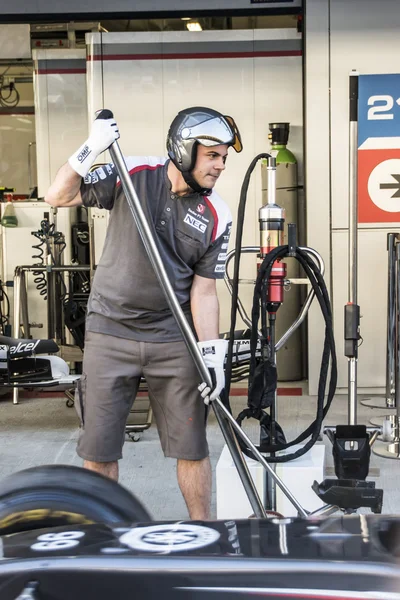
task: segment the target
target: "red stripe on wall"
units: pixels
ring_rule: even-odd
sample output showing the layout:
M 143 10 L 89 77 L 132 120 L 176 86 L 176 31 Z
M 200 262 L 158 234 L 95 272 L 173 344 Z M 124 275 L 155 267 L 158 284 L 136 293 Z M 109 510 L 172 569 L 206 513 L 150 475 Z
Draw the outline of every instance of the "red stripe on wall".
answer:
M 303 391 L 301 387 L 278 387 L 277 394 L 279 396 L 303 396 Z M 247 388 L 231 388 L 230 392 L 230 396 L 247 396 Z
M 29 391 L 21 390 L 18 395 L 22 398 L 29 398 L 52 397 L 56 398 L 65 396 L 64 392 L 58 391 Z M 278 387 L 277 394 L 279 396 L 303 396 L 303 391 L 301 387 Z M 247 397 L 247 388 L 231 388 L 230 392 L 230 396 L 241 397 L 239 396 Z M 137 396 L 143 398 L 147 397 L 149 394 L 145 391 L 139 391 Z M 10 393 L 2 397 L 4 398 L 11 397 L 11 393 Z
M 279 396 L 303 396 L 303 389 L 300 387 L 278 387 L 277 394 Z M 230 396 L 239 397 L 247 397 L 247 388 L 243 387 L 244 388 L 230 388 Z M 138 396 L 143 397 L 147 397 L 147 392 L 142 391 L 138 393 Z
M 88 61 L 103 61 L 107 60 L 111 61 L 132 60 L 145 60 L 178 59 L 199 59 L 222 58 L 243 58 L 266 57 L 287 57 L 302 56 L 302 50 L 289 50 L 287 51 L 265 51 L 243 52 L 216 52 L 188 53 L 182 54 L 178 53 L 138 54 L 91 55 L 87 57 Z
M 86 68 L 78 68 L 74 69 L 41 69 L 35 70 L 35 74 L 41 75 L 54 74 L 86 74 Z

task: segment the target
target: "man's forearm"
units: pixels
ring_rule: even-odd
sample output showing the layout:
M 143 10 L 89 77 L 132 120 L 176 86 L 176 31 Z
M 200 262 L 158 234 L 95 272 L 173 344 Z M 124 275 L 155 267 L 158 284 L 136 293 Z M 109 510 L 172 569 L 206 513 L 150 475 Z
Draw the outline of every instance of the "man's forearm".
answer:
M 191 299 L 191 310 L 195 328 L 199 341 L 205 341 L 219 338 L 219 302 L 216 294 L 205 295 L 200 294 L 198 295 L 193 295 Z
M 75 204 L 77 205 L 81 203 L 80 192 L 80 188 L 82 180 L 81 176 L 75 172 L 67 161 L 59 170 L 45 197 L 45 201 L 49 204 L 55 206 L 71 206 Z

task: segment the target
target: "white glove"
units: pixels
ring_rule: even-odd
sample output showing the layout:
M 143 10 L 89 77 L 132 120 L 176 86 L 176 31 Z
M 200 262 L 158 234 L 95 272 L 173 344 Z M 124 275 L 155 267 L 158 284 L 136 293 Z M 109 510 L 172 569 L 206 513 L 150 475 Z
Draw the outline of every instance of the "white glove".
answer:
M 228 347 L 228 341 L 221 339 L 202 342 L 198 342 L 198 345 L 202 354 L 204 361 L 211 374 L 214 385 L 213 389 L 208 386 L 206 382 L 201 383 L 198 387 L 205 404 L 207 405 L 218 397 L 224 388 L 225 384 L 224 362 Z
M 70 157 L 68 161 L 71 167 L 82 177 L 86 176 L 99 155 L 107 149 L 113 142 L 117 140 L 120 136 L 117 124 L 114 118 L 109 119 L 96 119 L 93 123 L 90 135 L 84 144 Z

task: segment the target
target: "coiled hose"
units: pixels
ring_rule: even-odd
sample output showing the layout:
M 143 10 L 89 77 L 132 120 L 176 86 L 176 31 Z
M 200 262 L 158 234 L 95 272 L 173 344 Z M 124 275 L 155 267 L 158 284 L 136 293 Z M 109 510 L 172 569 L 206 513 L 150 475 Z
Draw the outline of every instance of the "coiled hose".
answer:
M 43 219 L 40 224 L 41 229 L 30 233 L 39 240 L 39 243 L 31 246 L 36 252 L 36 254 L 32 255 L 32 259 L 38 261 L 32 266 L 45 267 L 44 252 L 45 245 L 47 250 L 47 255 L 50 255 L 52 264 L 56 266 L 56 261 L 51 248 L 50 239 L 53 238 L 55 245 L 59 246 L 59 257 L 63 252 L 66 246 L 64 235 L 63 233 L 55 230 L 55 224 Z M 45 271 L 33 271 L 34 281 L 37 289 L 44 300 L 47 300 L 47 279 Z M 57 273 L 58 277 L 64 289 L 64 295 L 63 293 L 60 300 L 64 301 L 67 294 L 66 286 L 61 274 Z
M 39 240 L 39 244 L 33 244 L 32 247 L 37 253 L 32 255 L 32 259 L 38 261 L 32 266 L 44 267 L 44 250 L 45 240 L 43 240 L 41 231 L 36 232 L 31 232 L 33 236 L 34 236 Z M 47 280 L 46 275 L 44 271 L 33 271 L 34 281 L 37 289 L 42 297 L 47 301 Z

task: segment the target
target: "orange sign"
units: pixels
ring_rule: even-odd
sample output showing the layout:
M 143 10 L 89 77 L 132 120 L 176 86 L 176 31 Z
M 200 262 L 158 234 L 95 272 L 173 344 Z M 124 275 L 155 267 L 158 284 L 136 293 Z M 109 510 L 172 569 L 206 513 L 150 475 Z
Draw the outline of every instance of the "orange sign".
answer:
M 400 223 L 400 149 L 366 149 L 358 151 L 358 223 Z

